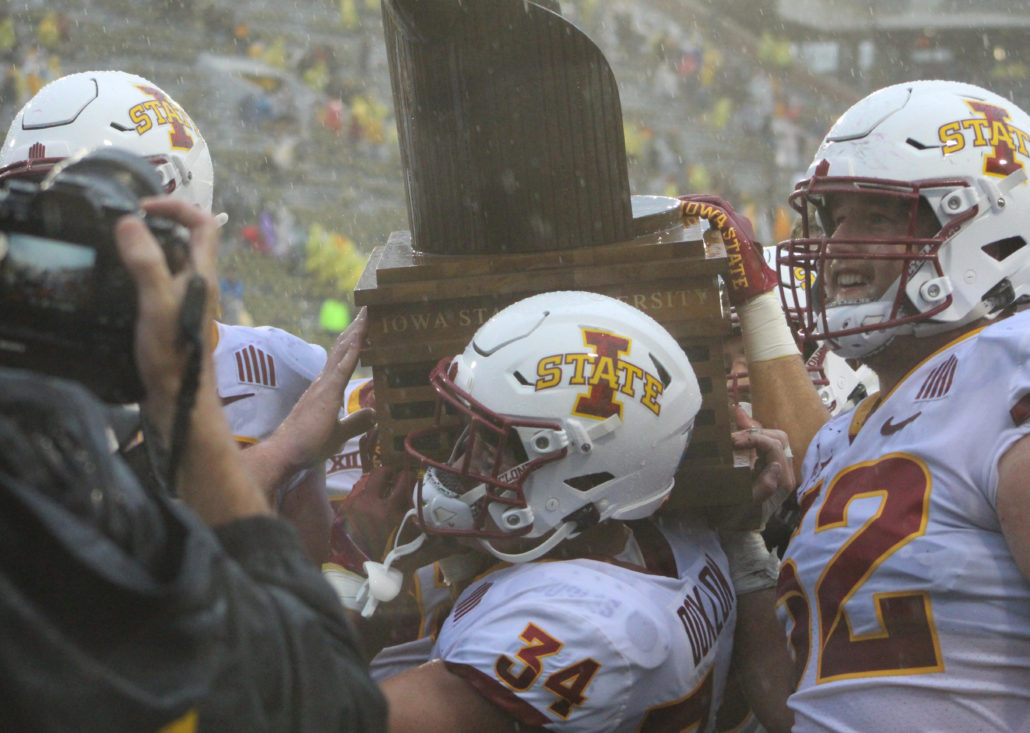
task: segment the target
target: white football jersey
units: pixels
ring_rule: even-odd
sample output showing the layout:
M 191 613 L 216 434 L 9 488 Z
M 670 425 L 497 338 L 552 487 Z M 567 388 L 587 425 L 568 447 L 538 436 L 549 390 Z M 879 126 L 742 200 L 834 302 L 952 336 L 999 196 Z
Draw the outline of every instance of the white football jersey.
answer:
M 795 731 L 1030 731 L 1030 586 L 1016 565 L 1000 529 L 996 506 L 999 458 L 1030 429 L 1030 312 L 1023 312 L 955 341 L 920 363 L 882 402 L 877 394 L 826 424 L 808 449 L 798 498 L 803 516 L 781 564 L 778 611 L 790 638 L 800 682 L 789 703 L 796 716 Z
M 326 359 L 326 351 L 320 346 L 309 343 L 283 330 L 269 326 L 255 327 L 228 325 L 217 322 L 213 356 L 218 393 L 234 436 L 240 444 L 253 444 L 267 438 L 288 414 L 313 379 L 321 371 Z
M 503 567 L 471 583 L 456 601 L 439 634 L 432 654 L 518 721 L 555 730 L 594 733 L 612 731 L 712 729 L 728 671 L 736 613 L 736 601 L 725 558 L 714 531 L 696 526 L 665 534 L 675 570 L 671 576 L 646 572 L 622 564 L 586 559 L 535 562 Z
M 253 327 L 228 325 L 216 322 L 216 339 L 213 354 L 218 392 L 235 439 L 245 445 L 257 443 L 269 436 L 288 414 L 311 382 L 320 372 L 326 361 L 325 349 L 275 327 Z M 343 499 L 361 474 L 358 436 L 348 441 L 340 452 L 326 461 L 326 489 L 330 499 Z M 363 378 L 350 381 L 346 389 L 341 417 L 367 405 L 370 398 L 372 379 Z

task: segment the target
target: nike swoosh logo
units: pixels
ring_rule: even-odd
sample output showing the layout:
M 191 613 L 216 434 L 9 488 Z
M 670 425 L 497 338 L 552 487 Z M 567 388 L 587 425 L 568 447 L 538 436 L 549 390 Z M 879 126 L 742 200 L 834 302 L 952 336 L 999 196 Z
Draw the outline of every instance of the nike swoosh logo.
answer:
M 892 423 L 893 416 L 889 417 L 884 423 L 881 428 L 881 435 L 888 436 L 894 434 L 916 419 L 921 415 L 921 411 L 920 411 L 898 423 Z
M 235 402 L 251 397 L 255 396 L 255 393 L 246 393 L 227 396 L 219 396 L 222 406 L 227 406 Z

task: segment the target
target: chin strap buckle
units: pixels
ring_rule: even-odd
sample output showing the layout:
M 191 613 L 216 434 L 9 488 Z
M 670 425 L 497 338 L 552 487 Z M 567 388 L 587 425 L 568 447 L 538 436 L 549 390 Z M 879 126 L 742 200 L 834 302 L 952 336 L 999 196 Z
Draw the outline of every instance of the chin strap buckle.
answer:
M 411 541 L 401 545 L 396 545 L 387 555 L 383 562 L 367 561 L 362 564 L 368 578 L 357 593 L 356 605 L 363 606 L 361 615 L 366 618 L 371 617 L 379 604 L 391 601 L 400 593 L 403 583 L 403 575 L 399 569 L 391 567 L 394 562 L 402 557 L 416 552 L 426 540 L 425 533 L 420 533 Z M 416 509 L 410 509 L 405 515 L 394 537 L 399 539 L 408 520 L 416 515 Z

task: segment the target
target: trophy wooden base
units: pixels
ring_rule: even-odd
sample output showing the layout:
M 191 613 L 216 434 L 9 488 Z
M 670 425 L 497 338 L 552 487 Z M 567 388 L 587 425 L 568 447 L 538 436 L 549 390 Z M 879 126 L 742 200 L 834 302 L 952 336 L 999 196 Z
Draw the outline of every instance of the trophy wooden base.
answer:
M 721 303 L 717 277 L 728 268 L 724 251 L 706 252 L 699 229 L 687 230 L 677 216 L 675 226 L 658 228 L 646 217 L 633 219 L 640 236 L 628 242 L 564 251 L 473 255 L 429 255 L 413 250 L 409 231 L 394 232 L 386 244 L 375 249 L 354 293 L 355 304 L 368 307 L 368 344 L 362 352 L 362 362 L 372 370 L 379 423 L 379 437 L 385 461 L 404 454 L 403 439 L 408 432 L 431 424 L 436 399 L 427 379 L 439 359 L 461 353 L 478 327 L 503 307 L 528 296 L 553 290 L 587 290 L 615 297 L 646 312 L 669 331 L 689 356 L 701 387 L 702 405 L 675 487 L 663 510 L 710 508 L 718 514 L 750 502 L 750 471 L 746 461 L 730 444 L 731 423 L 722 344 L 731 334 L 730 320 Z

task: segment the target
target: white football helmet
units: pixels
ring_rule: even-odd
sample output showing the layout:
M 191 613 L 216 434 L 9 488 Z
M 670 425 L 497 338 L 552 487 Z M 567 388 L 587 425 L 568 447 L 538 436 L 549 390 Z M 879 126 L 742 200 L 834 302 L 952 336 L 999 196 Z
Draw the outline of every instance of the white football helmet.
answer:
M 0 154 L 0 180 L 11 177 L 41 179 L 58 162 L 70 156 L 108 146 L 125 149 L 149 160 L 159 172 L 166 192 L 180 196 L 211 213 L 213 190 L 213 166 L 207 145 L 194 122 L 168 94 L 147 79 L 126 72 L 110 70 L 70 74 L 47 84 L 20 110 L 10 126 Z
M 653 514 L 669 493 L 701 403 L 699 386 L 689 359 L 666 330 L 646 314 L 618 300 L 589 292 L 549 292 L 524 299 L 502 310 L 479 329 L 462 355 L 441 361 L 430 377 L 438 398 L 435 425 L 407 436 L 405 447 L 426 469 L 413 498 L 421 525 L 428 532 L 476 537 L 487 552 L 511 563 L 537 559 L 563 540 L 607 519 L 637 519 Z M 509 537 L 540 538 L 540 542 L 525 552 L 507 555 L 492 542 Z M 443 449 L 442 460 L 431 456 L 432 448 Z
M 1030 162 L 1030 116 L 1010 101 L 977 86 L 952 81 L 916 81 L 883 88 L 855 104 L 831 128 L 815 156 L 806 179 L 797 185 L 789 200 L 804 220 L 802 236 L 779 245 L 779 262 L 793 275 L 814 284 L 805 305 L 806 317 L 801 336 L 827 340 L 834 352 L 846 358 L 862 358 L 885 348 L 899 333 L 924 337 L 958 328 L 984 317 L 991 317 L 1030 291 L 1030 190 L 1025 166 Z M 824 276 L 833 229 L 826 212 L 827 196 L 854 193 L 903 200 L 911 211 L 909 236 L 874 240 L 833 240 L 851 245 L 886 244 L 908 245 L 902 254 L 834 253 L 834 257 L 854 259 L 869 257 L 905 260 L 903 273 L 879 300 L 825 305 Z M 935 235 L 916 237 L 915 224 L 919 209 L 931 211 L 941 226 Z M 819 212 L 824 237 L 809 218 L 809 204 Z

